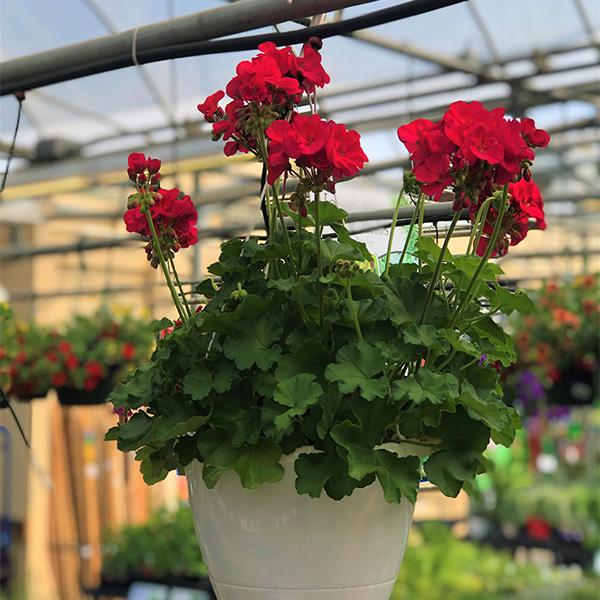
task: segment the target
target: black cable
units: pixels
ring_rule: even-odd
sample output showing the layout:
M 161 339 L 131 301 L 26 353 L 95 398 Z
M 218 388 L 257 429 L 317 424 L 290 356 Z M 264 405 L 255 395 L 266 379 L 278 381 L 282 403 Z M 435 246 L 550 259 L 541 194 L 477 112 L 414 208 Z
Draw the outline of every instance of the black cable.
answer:
M 8 397 L 1 386 L 0 388 L 1 399 L 0 404 L 0 408 L 8 407 L 15 421 L 21 435 L 25 444 L 29 450 L 32 450 L 29 443 L 22 428 L 17 416 L 13 409 Z
M 14 154 L 15 147 L 17 135 L 19 127 L 22 110 L 22 103 L 25 98 L 25 94 L 22 92 L 18 92 L 14 94 L 19 103 L 16 124 L 15 128 L 12 143 L 8 155 L 6 167 L 3 177 L 2 183 L 0 189 L 0 195 L 5 187 L 6 182 L 10 164 L 12 158 Z
M 141 65 L 170 59 L 221 53 L 255 50 L 261 42 L 271 41 L 280 46 L 307 42 L 310 37 L 326 38 L 338 35 L 348 35 L 352 32 L 419 15 L 467 1 L 468 0 L 412 0 L 398 5 L 342 21 L 289 32 L 260 34 L 248 36 L 179 44 L 144 50 L 140 49 L 136 52 L 136 59 Z M 90 75 L 132 66 L 133 62 L 130 50 L 126 54 L 89 62 L 84 65 L 78 65 L 58 71 L 51 71 L 30 76 L 17 81 L 1 81 L 0 96 L 19 90 L 26 90 Z

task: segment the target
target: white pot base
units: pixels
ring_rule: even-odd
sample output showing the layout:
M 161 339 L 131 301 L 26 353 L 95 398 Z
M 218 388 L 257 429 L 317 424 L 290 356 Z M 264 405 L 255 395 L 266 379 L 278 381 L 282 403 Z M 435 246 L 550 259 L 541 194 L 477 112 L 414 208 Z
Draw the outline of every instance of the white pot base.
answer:
M 211 579 L 211 583 L 219 600 L 344 600 L 389 600 L 395 581 L 366 586 L 314 589 L 306 590 L 278 588 L 261 588 L 233 585 L 217 582 Z
M 279 483 L 265 484 L 254 490 L 243 489 L 235 472 L 225 472 L 212 490 L 207 489 L 202 479 L 202 466 L 194 461 L 186 469 L 192 511 L 205 562 L 214 588 L 219 600 L 388 600 L 400 567 L 412 519 L 414 507 L 404 498 L 400 505 L 388 504 L 378 483 L 354 491 L 353 495 L 336 502 L 324 494 L 316 500 L 295 491 L 294 461 L 298 453 L 315 451 L 308 447 L 282 459 L 286 474 Z M 394 444 L 393 450 L 404 450 Z

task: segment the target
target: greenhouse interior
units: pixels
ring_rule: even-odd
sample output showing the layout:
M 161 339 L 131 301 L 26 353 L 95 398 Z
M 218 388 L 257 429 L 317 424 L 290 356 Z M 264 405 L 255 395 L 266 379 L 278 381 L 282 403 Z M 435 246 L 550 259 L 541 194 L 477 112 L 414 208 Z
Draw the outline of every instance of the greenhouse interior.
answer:
M 595 0 L 5 0 L 0 5 L 0 434 L 0 600 L 597 600 L 600 595 L 600 6 Z

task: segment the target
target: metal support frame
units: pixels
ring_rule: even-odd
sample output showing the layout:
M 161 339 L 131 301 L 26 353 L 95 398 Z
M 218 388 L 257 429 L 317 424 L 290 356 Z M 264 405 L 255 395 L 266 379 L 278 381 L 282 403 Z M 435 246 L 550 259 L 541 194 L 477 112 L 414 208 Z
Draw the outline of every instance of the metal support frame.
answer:
M 1 95 L 129 66 L 149 62 L 222 51 L 227 47 L 230 51 L 244 49 L 243 39 L 237 38 L 215 43 L 207 49 L 197 45 L 212 39 L 244 32 L 281 23 L 371 2 L 374 0 L 293 0 L 245 0 L 156 24 L 144 26 L 111 36 L 3 62 L 0 74 Z M 414 0 L 344 22 L 324 25 L 297 32 L 252 36 L 246 39 L 254 48 L 261 40 L 299 37 L 299 41 L 305 41 L 312 35 L 336 35 L 346 27 L 357 29 L 412 16 L 466 1 L 462 0 Z M 137 59 L 133 55 L 134 41 Z

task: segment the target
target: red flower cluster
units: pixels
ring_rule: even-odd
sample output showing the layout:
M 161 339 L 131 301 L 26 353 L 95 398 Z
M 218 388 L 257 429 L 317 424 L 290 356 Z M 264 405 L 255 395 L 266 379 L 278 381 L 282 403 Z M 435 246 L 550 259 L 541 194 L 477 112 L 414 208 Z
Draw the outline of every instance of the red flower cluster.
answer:
M 535 183 L 521 179 L 518 183 L 509 183 L 510 204 L 504 216 L 497 245 L 491 256 L 504 256 L 508 250 L 509 245 L 514 246 L 521 242 L 526 236 L 529 230 L 529 220 L 535 220 L 536 229 L 545 230 L 546 226 L 542 197 L 539 189 Z M 497 218 L 498 214 L 497 210 L 492 206 L 488 215 L 482 236 L 476 251 L 479 256 L 483 255 L 489 243 L 493 230 L 493 224 Z M 471 219 L 475 219 L 477 205 L 471 205 Z
M 157 172 L 159 172 L 161 165 L 161 161 L 157 159 L 146 158 L 144 154 L 138 153 L 132 153 L 128 158 L 128 167 L 127 172 L 130 180 L 137 184 L 144 185 L 148 183 L 156 185 L 162 176 Z
M 332 192 L 336 191 L 333 179 L 354 176 L 368 160 L 360 145 L 360 135 L 354 130 L 347 131 L 345 126 L 331 121 L 324 121 L 317 115 L 309 116 L 297 113 L 291 122 L 284 120 L 277 120 L 266 130 L 270 142 L 269 148 L 267 184 L 271 185 L 285 172 L 294 172 L 289 159 L 295 160 L 297 166 L 304 170 L 303 184 L 314 191 L 326 189 Z
M 528 179 L 529 167 L 535 156 L 533 148 L 547 146 L 550 136 L 542 130 L 536 129 L 532 119 L 511 120 L 505 119 L 503 107 L 488 111 L 478 102 L 467 103 L 460 101 L 452 104 L 440 122 L 433 123 L 423 118 L 398 128 L 398 135 L 409 151 L 414 165 L 413 171 L 418 181 L 423 183 L 423 192 L 438 201 L 445 187 L 452 186 L 457 197 L 457 205 L 460 200 L 466 208 L 471 203 L 486 199 L 492 194 L 494 185 L 504 185 L 522 173 Z
M 255 152 L 258 146 L 257 133 L 278 119 L 283 119 L 300 101 L 304 92 L 313 93 L 316 87 L 322 87 L 329 82 L 329 77 L 321 65 L 321 55 L 309 44 L 304 45 L 301 57 L 296 57 L 290 47 L 278 49 L 273 42 L 265 42 L 259 46 L 260 53 L 250 61 L 244 61 L 238 64 L 235 77 L 227 84 L 226 91 L 232 101 L 223 109 L 218 106 L 218 102 L 226 95 L 220 91 L 208 97 L 198 108 L 208 122 L 213 123 L 213 136 L 217 139 L 222 136 L 226 140 L 231 140 L 224 146 L 224 153 L 229 156 L 239 151 L 246 153 L 250 151 Z
M 196 226 L 197 221 L 197 213 L 189 196 L 180 197 L 180 193 L 178 189 L 165 190 L 160 188 L 156 194 L 154 203 L 149 209 L 152 220 L 164 252 L 170 256 L 181 248 L 186 248 L 198 242 Z M 158 267 L 158 260 L 154 255 L 151 233 L 146 215 L 142 213 L 138 205 L 125 211 L 124 220 L 128 232 L 138 233 L 148 241 L 146 251 L 154 269 Z
M 422 186 L 422 191 L 437 201 L 446 187 L 452 187 L 455 197 L 454 210 L 469 207 L 473 219 L 483 202 L 504 184 L 524 179 L 521 185 L 512 183 L 509 189 L 511 203 L 503 219 L 501 233 L 495 253 L 502 255 L 506 253 L 508 246 L 518 244 L 527 235 L 529 218 L 534 218 L 540 228 L 545 227 L 543 205 L 538 188 L 530 182 L 530 167 L 535 156 L 533 149 L 546 146 L 550 138 L 545 131 L 537 129 L 532 119 L 506 119 L 504 109 L 500 108 L 488 111 L 478 102 L 454 102 L 438 124 L 421 118 L 398 129 L 398 135 L 409 151 L 414 164 L 413 173 Z M 498 212 L 493 206 L 489 211 L 478 253 L 485 249 L 489 240 Z

